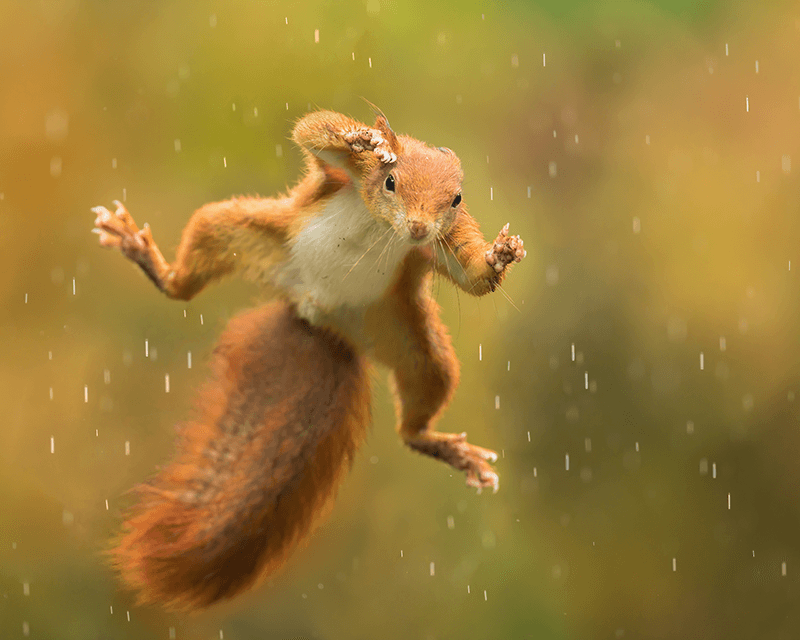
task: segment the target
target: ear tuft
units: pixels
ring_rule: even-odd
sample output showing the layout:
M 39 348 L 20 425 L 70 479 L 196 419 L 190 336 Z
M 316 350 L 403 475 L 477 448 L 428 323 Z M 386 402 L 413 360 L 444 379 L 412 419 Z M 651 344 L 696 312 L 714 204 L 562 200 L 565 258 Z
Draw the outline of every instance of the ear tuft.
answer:
M 398 155 L 401 151 L 398 138 L 390 126 L 385 116 L 381 113 L 377 115 L 374 127 L 380 131 L 387 142 L 392 152 Z

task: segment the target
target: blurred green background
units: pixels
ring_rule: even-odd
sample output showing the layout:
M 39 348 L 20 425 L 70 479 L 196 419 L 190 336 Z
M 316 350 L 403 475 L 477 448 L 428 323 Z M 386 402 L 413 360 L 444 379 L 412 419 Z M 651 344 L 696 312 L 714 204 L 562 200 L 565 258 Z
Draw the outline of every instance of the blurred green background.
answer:
M 800 638 L 800 258 L 800 9 L 796 3 L 696 2 L 365 2 L 0 0 L 0 468 L 0 638 L 448 639 Z M 499 494 L 477 496 L 448 467 L 405 451 L 397 437 L 383 371 L 375 394 L 373 431 L 342 490 L 332 517 L 277 578 L 260 590 L 197 617 L 179 617 L 133 606 L 100 557 L 129 499 L 123 494 L 171 455 L 174 425 L 186 417 L 216 337 L 229 317 L 260 299 L 256 289 L 237 281 L 215 286 L 187 305 L 167 300 L 123 258 L 98 248 L 89 207 L 123 198 L 138 222 L 149 222 L 168 257 L 193 209 L 241 193 L 273 194 L 296 181 L 301 159 L 287 138 L 295 119 L 316 106 L 370 118 L 363 96 L 383 108 L 396 130 L 457 151 L 466 170 L 465 199 L 489 239 L 506 222 L 525 239 L 528 255 L 504 286 L 514 305 L 498 294 L 476 301 L 445 286 L 436 289 L 463 365 L 463 383 L 439 427 L 501 452 Z

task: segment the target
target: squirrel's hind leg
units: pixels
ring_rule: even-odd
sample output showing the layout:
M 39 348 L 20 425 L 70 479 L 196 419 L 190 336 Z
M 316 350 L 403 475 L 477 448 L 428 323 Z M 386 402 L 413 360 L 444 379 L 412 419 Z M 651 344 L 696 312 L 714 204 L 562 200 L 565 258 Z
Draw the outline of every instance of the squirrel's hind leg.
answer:
M 377 358 L 392 369 L 391 378 L 398 422 L 397 429 L 406 444 L 417 452 L 442 460 L 456 469 L 466 472 L 468 485 L 479 489 L 490 486 L 495 492 L 499 485 L 499 477 L 490 464 L 498 459 L 495 452 L 467 443 L 465 433 L 458 434 L 437 432 L 433 428 L 433 424 L 449 402 L 458 384 L 459 366 L 449 335 L 440 320 L 438 306 L 434 300 L 428 299 L 421 306 L 414 300 L 398 300 L 388 318 L 384 318 L 384 332 L 397 338 L 375 350 Z

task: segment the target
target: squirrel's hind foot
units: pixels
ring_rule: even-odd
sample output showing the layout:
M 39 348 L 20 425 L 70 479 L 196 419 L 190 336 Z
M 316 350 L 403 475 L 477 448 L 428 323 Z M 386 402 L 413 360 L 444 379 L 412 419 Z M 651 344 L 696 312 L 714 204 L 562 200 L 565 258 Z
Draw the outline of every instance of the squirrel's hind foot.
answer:
M 466 442 L 466 433 L 457 434 L 423 431 L 408 441 L 409 446 L 419 452 L 444 461 L 460 471 L 465 471 L 467 476 L 466 484 L 478 489 L 479 494 L 483 488 L 492 488 L 493 492 L 497 492 L 499 485 L 499 477 L 490 464 L 496 462 L 498 457 L 496 452 Z

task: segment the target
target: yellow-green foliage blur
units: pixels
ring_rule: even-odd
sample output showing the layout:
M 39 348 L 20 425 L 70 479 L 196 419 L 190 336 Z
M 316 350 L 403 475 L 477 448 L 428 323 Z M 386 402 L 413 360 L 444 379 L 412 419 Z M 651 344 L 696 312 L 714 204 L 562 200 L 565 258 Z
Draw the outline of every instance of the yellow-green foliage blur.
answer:
M 800 631 L 800 12 L 797 3 L 697 2 L 365 2 L 0 0 L 0 638 L 13 638 L 436 639 L 798 638 Z M 465 168 L 464 198 L 489 239 L 507 222 L 524 238 L 529 257 L 512 272 L 502 292 L 476 301 L 443 283 L 435 288 L 462 362 L 462 385 L 439 426 L 499 452 L 500 493 L 477 495 L 448 467 L 405 450 L 396 434 L 384 372 L 379 370 L 372 431 L 327 522 L 272 583 L 227 605 L 189 619 L 135 606 L 107 568 L 103 554 L 130 498 L 124 493 L 170 457 L 175 426 L 188 415 L 216 336 L 230 316 L 264 298 L 253 286 L 231 281 L 206 290 L 188 305 L 167 300 L 126 260 L 97 246 L 90 207 L 122 199 L 139 222 L 149 222 L 168 258 L 194 208 L 236 194 L 274 194 L 297 180 L 301 158 L 288 139 L 293 121 L 311 108 L 327 108 L 370 119 L 364 97 L 383 109 L 396 130 L 457 151 Z

